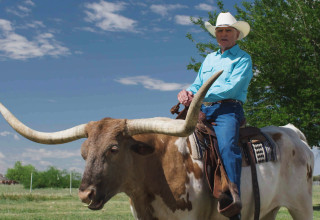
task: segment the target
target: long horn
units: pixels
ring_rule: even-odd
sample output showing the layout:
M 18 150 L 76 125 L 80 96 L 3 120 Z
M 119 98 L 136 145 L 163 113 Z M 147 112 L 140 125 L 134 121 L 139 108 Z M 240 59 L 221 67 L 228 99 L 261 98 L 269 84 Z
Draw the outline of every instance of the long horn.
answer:
M 220 71 L 216 73 L 205 82 L 196 94 L 193 99 L 190 106 L 185 120 L 176 120 L 168 118 L 159 118 L 137 119 L 127 120 L 127 133 L 130 135 L 140 134 L 147 133 L 157 133 L 170 135 L 175 136 L 188 136 L 193 132 L 195 127 L 197 123 L 199 113 L 202 102 L 208 90 L 217 78 L 221 75 L 223 71 Z
M 69 142 L 82 138 L 86 138 L 87 136 L 85 130 L 86 124 L 79 125 L 66 130 L 59 131 L 57 132 L 53 132 L 49 133 L 36 131 L 28 127 L 21 122 L 4 106 L 0 102 L 0 112 L 11 127 L 15 130 L 20 134 L 30 140 L 38 143 L 47 144 L 60 144 Z

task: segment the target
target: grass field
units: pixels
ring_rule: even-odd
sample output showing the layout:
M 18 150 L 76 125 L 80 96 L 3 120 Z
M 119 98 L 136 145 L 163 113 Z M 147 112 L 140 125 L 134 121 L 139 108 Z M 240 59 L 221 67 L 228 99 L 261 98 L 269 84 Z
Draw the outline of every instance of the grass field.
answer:
M 10 186 L 0 184 L 0 219 L 3 220 L 11 219 L 38 220 L 62 220 L 66 219 L 70 220 L 93 219 L 127 220 L 133 219 L 130 209 L 128 198 L 126 195 L 122 194 L 115 196 L 112 200 L 108 202 L 102 210 L 96 211 L 92 211 L 82 205 L 77 196 L 77 189 L 72 189 L 71 196 L 69 189 L 39 189 L 33 190 L 31 194 L 30 194 L 29 190 L 25 189 L 20 185 Z M 314 219 L 320 219 L 320 186 L 314 186 L 313 191 Z M 282 208 L 278 214 L 276 220 L 285 220 L 292 219 L 285 208 Z

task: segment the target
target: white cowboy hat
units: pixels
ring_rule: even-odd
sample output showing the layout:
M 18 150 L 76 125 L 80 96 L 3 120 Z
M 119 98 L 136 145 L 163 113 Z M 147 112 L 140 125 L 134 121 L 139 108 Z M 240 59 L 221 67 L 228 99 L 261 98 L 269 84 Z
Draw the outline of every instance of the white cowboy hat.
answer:
M 217 18 L 216 25 L 216 26 L 211 25 L 209 22 L 205 22 L 205 26 L 208 31 L 215 37 L 216 37 L 215 30 L 219 27 L 232 27 L 240 31 L 240 34 L 237 40 L 240 40 L 248 35 L 250 31 L 250 26 L 247 22 L 243 21 L 238 21 L 228 12 L 224 13 L 220 13 Z

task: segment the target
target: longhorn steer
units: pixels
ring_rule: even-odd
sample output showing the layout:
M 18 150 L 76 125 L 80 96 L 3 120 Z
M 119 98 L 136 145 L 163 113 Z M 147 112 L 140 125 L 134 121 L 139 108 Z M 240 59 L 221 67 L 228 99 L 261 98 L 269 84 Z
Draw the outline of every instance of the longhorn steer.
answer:
M 18 132 L 32 141 L 49 144 L 63 143 L 86 137 L 87 139 L 81 147 L 81 153 L 86 162 L 86 166 L 79 192 L 79 196 L 83 202 L 87 203 L 90 209 L 101 209 L 107 201 L 120 192 L 125 192 L 131 199 L 132 212 L 137 219 L 227 219 L 217 212 L 217 200 L 211 196 L 203 174 L 203 165 L 201 161 L 192 159 L 190 144 L 186 137 L 193 131 L 203 97 L 213 81 L 220 74 L 216 74 L 204 87 L 200 89 L 190 107 L 186 121 L 163 118 L 127 120 L 107 118 L 75 127 L 64 131 L 53 133 L 44 133 L 35 131 L 25 126 L 19 121 L 0 103 L 0 111 L 12 127 Z M 303 134 L 291 124 L 283 127 L 272 126 L 261 129 L 271 136 L 277 144 L 278 158 L 277 162 L 270 162 L 257 165 L 258 179 L 260 185 L 261 207 L 260 215 L 262 220 L 274 219 L 280 207 L 287 207 L 293 218 L 307 220 L 312 219 L 312 173 L 314 165 L 314 158 Z M 245 167 L 242 171 L 241 181 L 242 219 L 248 220 L 253 219 L 254 205 L 252 190 L 250 168 Z

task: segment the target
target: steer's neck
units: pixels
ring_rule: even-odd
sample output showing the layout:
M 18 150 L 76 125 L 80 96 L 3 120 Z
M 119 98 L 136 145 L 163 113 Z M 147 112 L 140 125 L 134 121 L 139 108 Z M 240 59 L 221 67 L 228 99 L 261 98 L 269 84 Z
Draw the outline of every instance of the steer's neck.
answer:
M 187 151 L 183 152 L 180 150 L 188 148 L 186 138 L 171 137 L 163 135 L 153 135 L 151 139 L 149 134 L 145 140 L 141 134 L 137 139 L 151 145 L 152 143 L 155 148 L 155 152 L 147 157 L 143 157 L 136 155 L 133 156 L 134 166 L 134 174 L 128 179 L 130 179 L 125 191 L 126 193 L 131 199 L 138 218 L 147 219 L 153 219 L 155 211 L 159 213 L 161 209 L 170 212 L 174 212 L 177 210 L 190 211 L 192 208 L 192 202 L 189 197 L 189 193 L 187 187 L 190 183 L 190 176 L 200 179 L 198 181 L 202 184 L 202 171 L 198 164 L 193 162 Z

